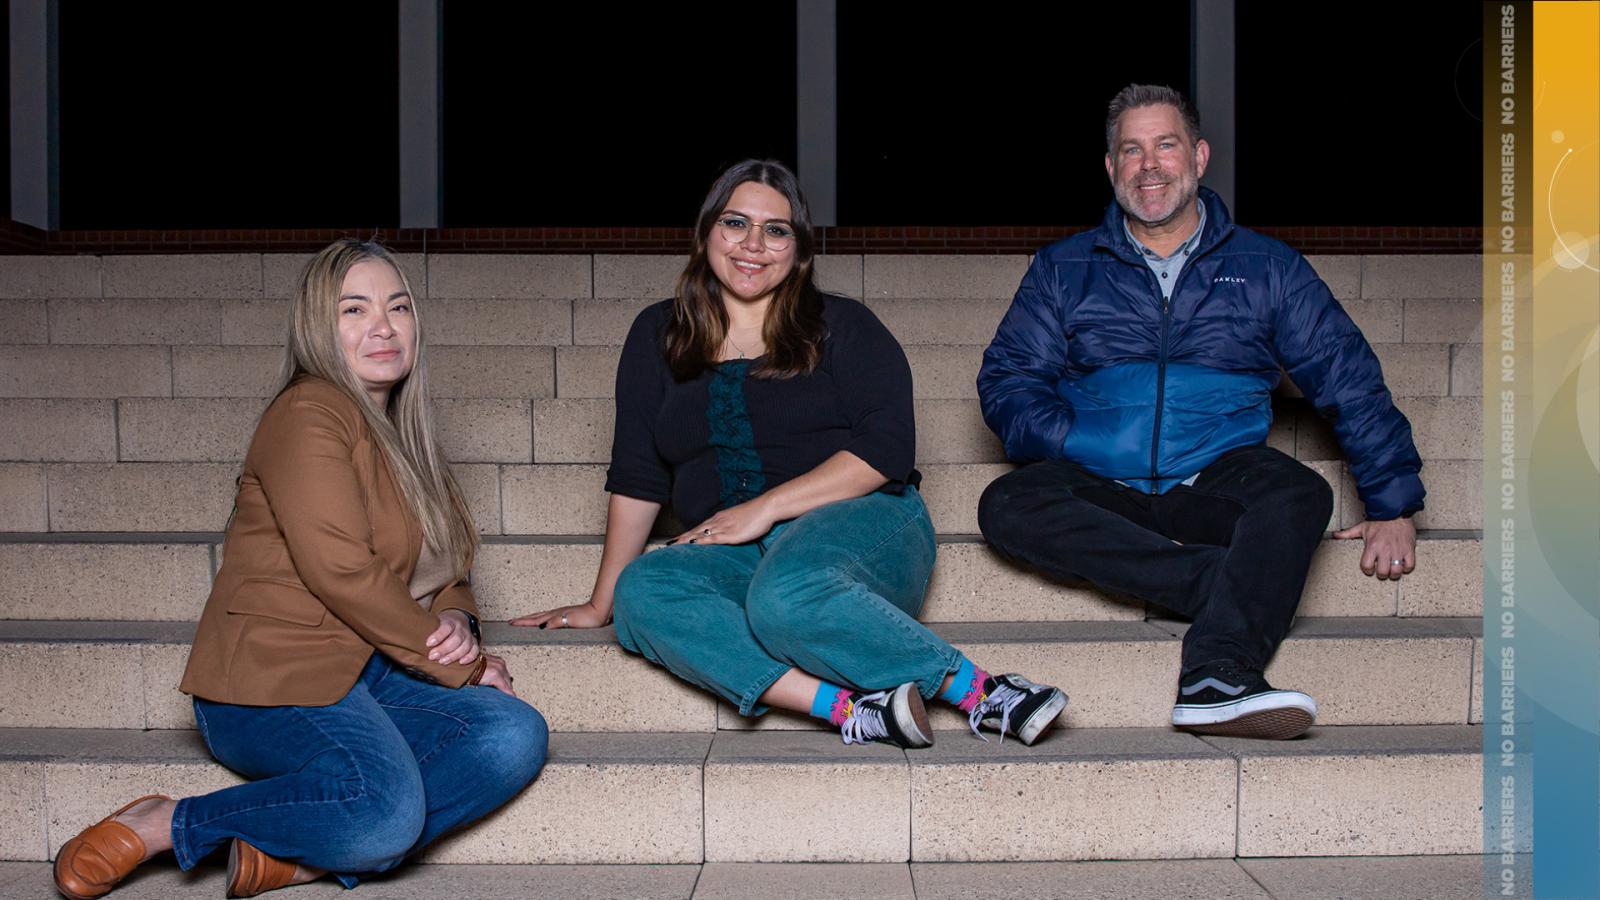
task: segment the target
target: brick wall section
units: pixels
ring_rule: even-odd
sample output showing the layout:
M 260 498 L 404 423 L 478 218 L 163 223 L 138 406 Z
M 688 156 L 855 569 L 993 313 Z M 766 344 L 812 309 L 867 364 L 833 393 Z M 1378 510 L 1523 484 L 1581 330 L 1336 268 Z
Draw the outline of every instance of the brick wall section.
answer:
M 686 252 L 691 240 L 691 229 L 662 227 L 565 228 L 450 228 L 428 229 L 362 228 L 45 231 L 0 219 L 0 254 L 95 254 L 286 253 L 315 250 L 345 235 L 379 239 L 395 250 L 407 252 L 557 254 L 657 254 Z M 1055 240 L 1093 226 L 1087 225 L 1052 226 L 835 226 L 818 228 L 821 253 L 840 254 L 960 254 L 975 255 L 1029 253 Z M 1306 253 L 1349 254 L 1479 254 L 1484 246 L 1481 227 L 1430 226 L 1251 226 Z

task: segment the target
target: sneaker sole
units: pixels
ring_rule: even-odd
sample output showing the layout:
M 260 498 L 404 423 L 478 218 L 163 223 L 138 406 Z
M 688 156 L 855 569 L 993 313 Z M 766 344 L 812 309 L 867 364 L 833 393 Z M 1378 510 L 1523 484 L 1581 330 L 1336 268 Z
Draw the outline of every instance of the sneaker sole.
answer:
M 918 749 L 931 746 L 933 742 L 931 728 L 923 699 L 913 683 L 905 683 L 896 688 L 891 703 L 891 708 L 896 709 L 896 723 L 907 739 L 906 749 Z M 904 703 L 899 702 L 904 698 Z
M 1068 696 L 1059 689 L 1053 688 L 1051 697 L 1034 712 L 1017 732 L 1017 738 L 1030 747 L 1054 721 L 1064 709 L 1068 702 Z
M 1314 724 L 1317 710 L 1315 701 L 1307 695 L 1292 691 L 1272 691 L 1236 701 L 1205 706 L 1180 704 L 1173 708 L 1172 725 L 1196 733 L 1223 736 L 1283 740 L 1300 736 Z

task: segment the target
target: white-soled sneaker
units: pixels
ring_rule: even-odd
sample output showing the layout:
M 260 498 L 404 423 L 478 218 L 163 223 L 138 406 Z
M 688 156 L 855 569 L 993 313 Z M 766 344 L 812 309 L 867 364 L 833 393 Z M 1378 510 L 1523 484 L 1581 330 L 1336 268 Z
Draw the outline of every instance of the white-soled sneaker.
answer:
M 914 683 L 907 682 L 892 690 L 866 694 L 856 693 L 851 695 L 850 708 L 840 730 L 845 744 L 864 743 L 873 741 L 887 743 L 906 749 L 924 748 L 932 745 L 933 740 L 924 702 Z
M 1172 715 L 1173 725 L 1193 732 L 1212 735 L 1282 740 L 1298 737 L 1315 723 L 1318 707 L 1313 697 L 1298 691 L 1274 689 L 1259 672 L 1226 662 L 1202 666 L 1183 675 Z
M 1068 696 L 1058 688 L 1034 683 L 1016 673 L 988 677 L 984 685 L 984 695 L 969 713 L 969 725 L 975 735 L 987 740 L 979 731 L 980 725 L 1000 732 L 1003 740 L 1005 734 L 1011 734 L 1030 747 L 1058 716 L 1068 703 Z

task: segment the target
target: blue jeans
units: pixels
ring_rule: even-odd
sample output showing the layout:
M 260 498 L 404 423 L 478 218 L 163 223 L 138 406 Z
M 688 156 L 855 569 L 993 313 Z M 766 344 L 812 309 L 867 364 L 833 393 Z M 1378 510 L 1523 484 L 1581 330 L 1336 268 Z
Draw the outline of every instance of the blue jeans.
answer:
M 468 686 L 458 690 L 426 683 L 408 675 L 376 652 L 344 699 L 325 707 L 250 707 L 194 699 L 196 723 L 214 757 L 253 782 L 178 801 L 172 823 L 173 850 L 184 871 L 234 838 L 242 838 L 273 857 L 334 872 L 347 887 L 355 885 L 358 875 L 386 871 L 448 830 L 481 817 L 505 803 L 536 776 L 545 762 L 548 733 L 543 717 L 529 705 L 490 687 Z
M 959 666 L 962 654 L 916 620 L 935 557 L 934 529 L 918 491 L 909 487 L 902 495 L 878 493 L 825 505 L 777 526 L 756 542 L 740 545 L 675 544 L 643 555 L 625 567 L 616 585 L 614 615 L 619 643 L 738 706 L 741 716 L 764 713 L 759 697 L 791 667 L 847 687 L 875 691 L 914 681 L 924 696 L 934 696 L 945 676 Z

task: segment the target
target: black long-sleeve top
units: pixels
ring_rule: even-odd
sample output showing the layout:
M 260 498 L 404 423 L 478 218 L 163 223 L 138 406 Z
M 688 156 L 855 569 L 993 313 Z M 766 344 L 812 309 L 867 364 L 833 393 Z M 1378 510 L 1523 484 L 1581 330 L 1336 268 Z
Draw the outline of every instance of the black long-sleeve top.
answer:
M 689 527 L 811 470 L 842 449 L 851 452 L 890 480 L 881 490 L 897 493 L 921 480 L 915 469 L 915 430 L 910 369 L 900 345 L 864 304 L 825 294 L 823 316 L 828 332 L 820 365 L 810 374 L 785 378 L 749 378 L 750 361 L 736 360 L 714 365 L 688 381 L 675 382 L 663 353 L 663 336 L 672 301 L 654 304 L 639 313 L 628 335 L 619 363 L 616 386 L 616 419 L 606 491 L 673 506 L 678 518 Z

